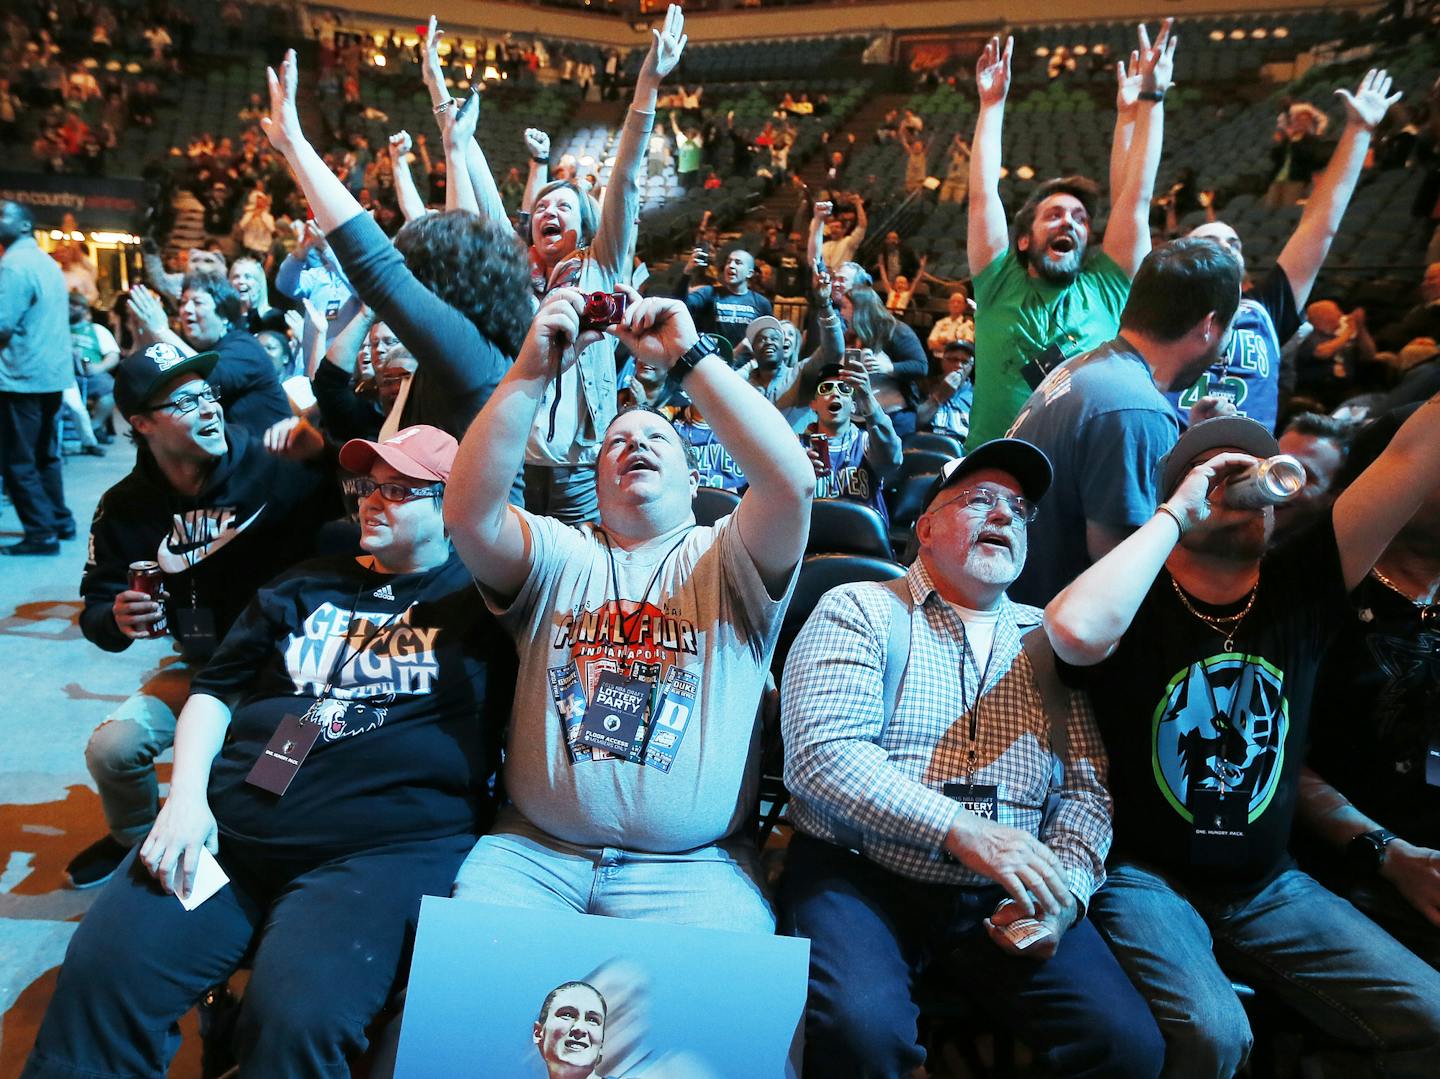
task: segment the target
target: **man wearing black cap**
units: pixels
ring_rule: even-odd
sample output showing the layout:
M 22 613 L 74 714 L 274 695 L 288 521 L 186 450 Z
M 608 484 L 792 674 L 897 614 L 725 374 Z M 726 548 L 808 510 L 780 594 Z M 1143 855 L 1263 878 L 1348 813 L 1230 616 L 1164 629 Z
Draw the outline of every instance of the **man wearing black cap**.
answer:
M 158 795 L 152 763 L 173 739 L 176 714 L 188 691 L 191 666 L 206 661 L 258 586 L 312 551 L 317 526 L 339 512 L 334 500 L 325 496 L 325 469 L 273 457 L 244 429 L 227 425 L 221 404 L 208 380 L 219 359 L 214 352 L 186 355 L 168 343 L 154 343 L 124 359 L 115 371 L 115 405 L 130 424 L 138 447 L 135 469 L 101 497 L 91 527 L 89 552 L 80 587 L 85 603 L 79 622 L 85 637 L 106 651 L 120 652 L 155 632 L 172 639 L 184 662 L 165 667 L 96 729 L 86 749 L 87 766 L 95 779 L 110 832 L 75 858 L 67 869 L 72 885 L 83 889 L 103 882 L 154 821 Z M 134 561 L 155 561 L 163 575 L 165 594 L 160 600 L 128 587 L 128 568 Z
M 781 894 L 783 929 L 812 941 L 806 1072 L 826 1076 L 909 1075 L 925 1061 L 916 1039 L 912 980 L 940 957 L 956 962 L 965 975 L 952 983 L 1000 1021 L 1015 1027 L 1058 1075 L 1155 1076 L 1161 1067 L 1162 1042 L 1143 1002 L 1083 914 L 1102 881 L 1111 832 L 1104 751 L 1085 697 L 1061 687 L 1039 626 L 1041 611 L 1012 603 L 1004 593 L 1025 563 L 1028 525 L 1052 479 L 1049 460 L 1030 443 L 1002 438 L 944 466 L 916 526 L 920 557 L 898 582 L 844 585 L 824 595 L 790 651 L 781 694 L 786 776 L 794 827 Z
M 1275 439 L 1260 423 L 1244 418 L 1214 419 L 1191 426 L 1162 464 L 1160 491 L 1165 498 L 1154 517 L 1071 583 L 1045 610 L 1045 623 L 1065 680 L 1088 690 L 1110 757 L 1117 832 L 1107 883 L 1091 908 L 1097 924 L 1160 1021 L 1174 1075 L 1230 1076 L 1243 1067 L 1253 1041 L 1249 1023 L 1229 981 L 1232 974 L 1273 992 L 1328 1035 L 1391 1075 L 1432 1075 L 1440 1052 L 1440 976 L 1351 906 L 1295 868 L 1288 851 L 1317 677 L 1326 646 L 1350 616 L 1346 597 L 1440 484 L 1440 398 L 1433 398 L 1401 427 L 1384 453 L 1337 499 L 1329 514 L 1291 541 L 1267 550 L 1274 512 L 1234 506 L 1236 483 L 1259 458 L 1276 453 Z

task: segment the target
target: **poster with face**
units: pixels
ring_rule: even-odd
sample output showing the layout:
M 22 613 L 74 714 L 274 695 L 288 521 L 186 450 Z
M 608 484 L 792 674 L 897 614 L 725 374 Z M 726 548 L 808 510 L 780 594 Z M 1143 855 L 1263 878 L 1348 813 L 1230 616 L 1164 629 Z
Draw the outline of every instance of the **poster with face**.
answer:
M 803 1013 L 806 1000 L 809 944 L 805 940 L 546 911 L 496 907 L 474 902 L 427 896 L 423 899 L 399 1045 L 396 1079 L 478 1075 L 541 1079 L 796 1079 L 799 1075 Z

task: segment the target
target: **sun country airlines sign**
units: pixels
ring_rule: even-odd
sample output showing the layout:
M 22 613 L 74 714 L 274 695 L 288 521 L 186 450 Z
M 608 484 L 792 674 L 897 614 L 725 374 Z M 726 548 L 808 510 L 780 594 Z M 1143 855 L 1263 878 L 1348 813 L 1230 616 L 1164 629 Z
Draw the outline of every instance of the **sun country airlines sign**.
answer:
M 0 171 L 0 199 L 17 202 L 29 208 L 37 228 L 60 228 L 66 213 L 72 214 L 81 229 L 105 229 L 132 232 L 142 230 L 146 214 L 145 181 L 134 178 L 93 177 Z

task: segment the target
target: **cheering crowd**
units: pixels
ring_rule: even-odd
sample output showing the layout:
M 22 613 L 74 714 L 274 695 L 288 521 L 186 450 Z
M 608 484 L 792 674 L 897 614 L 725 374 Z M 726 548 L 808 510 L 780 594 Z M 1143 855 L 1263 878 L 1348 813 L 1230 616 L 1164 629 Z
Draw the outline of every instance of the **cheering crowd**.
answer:
M 671 6 L 649 46 L 603 187 L 550 160 L 546 132 L 525 133 L 532 161 L 515 209 L 485 160 L 477 94 L 450 96 L 432 18 L 421 66 L 438 125 L 426 199 L 409 174 L 417 138 L 398 132 L 385 155 L 317 148 L 300 125 L 295 52 L 268 73 L 269 104 L 253 106 L 264 140 L 238 152 L 267 176 L 241 205 L 241 252 L 195 248 L 177 273 L 153 253 L 123 306 L 126 349 L 98 334 L 20 205 L 0 202 L 0 454 L 25 538 L 5 555 L 54 556 L 74 534 L 55 437 L 62 409 L 134 441 L 135 468 L 99 500 L 81 582 L 83 636 L 107 652 L 168 634 L 179 656 L 98 725 L 85 751 L 108 831 L 69 865 L 74 888 L 104 886 L 73 937 L 24 1076 L 163 1075 L 179 1043 L 178 1018 L 249 964 L 232 1044 L 243 1076 L 346 1076 L 404 981 L 421 895 L 809 938 L 806 1075 L 923 1075 L 915 981 L 933 973 L 1062 1076 L 1233 1076 L 1255 1040 L 1232 977 L 1293 1011 L 1323 1052 L 1391 1076 L 1434 1076 L 1440 1048 L 1440 380 L 1434 355 L 1440 264 L 1427 270 L 1419 307 L 1372 338 L 1363 317 L 1308 302 L 1381 120 L 1400 97 L 1383 69 L 1338 92 L 1345 123 L 1274 268 L 1251 280 L 1241 237 L 1221 219 L 1153 247 L 1151 219 L 1177 40 L 1166 23 L 1120 64 L 1108 194 L 1080 175 L 1042 182 L 1011 217 L 999 194 L 1013 42 L 991 39 L 975 65 L 976 130 L 953 147 L 948 199 L 968 202 L 969 279 L 923 339 L 902 315 L 925 266 L 887 236 L 872 267 L 855 261 L 867 224 L 864 201 L 817 200 L 797 229 L 771 228 L 759 257 L 703 229 L 676 296 L 642 295 L 635 234 L 661 86 L 685 52 L 684 16 Z M 897 539 L 896 560 L 854 560 L 780 645 L 812 569 L 863 523 Z M 755 839 L 761 757 L 782 751 L 790 833 L 778 882 L 763 868 Z M 1380 341 L 1410 362 L 1382 395 L 1346 392 Z M 384 160 L 402 225 L 390 237 L 360 175 Z M 805 310 L 791 323 L 760 290 L 762 266 Z M 191 910 L 182 906 L 213 859 L 229 884 Z M 731 492 L 722 514 L 697 521 L 701 488 Z M 169 794 L 161 803 L 154 761 L 174 747 Z M 276 251 L 275 202 L 294 223 L 287 251 Z M 1309 360 L 1283 354 L 1307 317 Z M 915 504 L 899 513 L 898 483 L 919 474 Z M 922 446 L 944 462 L 909 470 Z M 908 114 L 894 138 L 920 142 Z

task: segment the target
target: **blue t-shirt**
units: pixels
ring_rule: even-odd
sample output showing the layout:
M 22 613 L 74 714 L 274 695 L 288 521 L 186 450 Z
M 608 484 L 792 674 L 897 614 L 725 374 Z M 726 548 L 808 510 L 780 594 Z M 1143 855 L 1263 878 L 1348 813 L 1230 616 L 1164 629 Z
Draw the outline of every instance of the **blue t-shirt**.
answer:
M 677 418 L 674 422 L 676 429 L 696 453 L 701 485 L 735 491 L 742 491 L 748 485 L 743 472 L 730 454 L 719 441 L 708 424 L 694 422 L 683 418 Z
M 1030 526 L 1026 567 L 1008 593 L 1015 601 L 1042 607 L 1091 563 L 1086 540 L 1086 521 L 1092 521 L 1118 531 L 1131 531 L 1154 515 L 1156 504 L 1156 465 L 1178 440 L 1179 426 L 1170 403 L 1155 384 L 1149 366 L 1122 336 L 1053 370 L 1029 398 L 1009 434 L 1030 441 L 1048 454 L 1054 470 L 1054 483 L 1040 504 L 1039 516 Z
M 1278 415 L 1279 378 L 1281 346 L 1299 329 L 1301 321 L 1293 290 L 1282 268 L 1277 265 L 1254 289 L 1245 295 L 1236 314 L 1230 348 L 1224 360 L 1201 375 L 1193 386 L 1166 394 L 1175 410 L 1182 430 L 1188 426 L 1190 409 L 1202 396 L 1215 396 L 1231 400 L 1240 415 L 1253 419 L 1274 433 Z
M 881 478 L 864 457 L 869 442 L 868 431 L 852 425 L 847 434 L 829 438 L 831 471 L 828 476 L 816 477 L 815 498 L 837 498 L 860 502 L 875 509 L 888 529 L 889 523 Z M 808 448 L 810 436 L 820 432 L 813 424 L 799 437 Z

